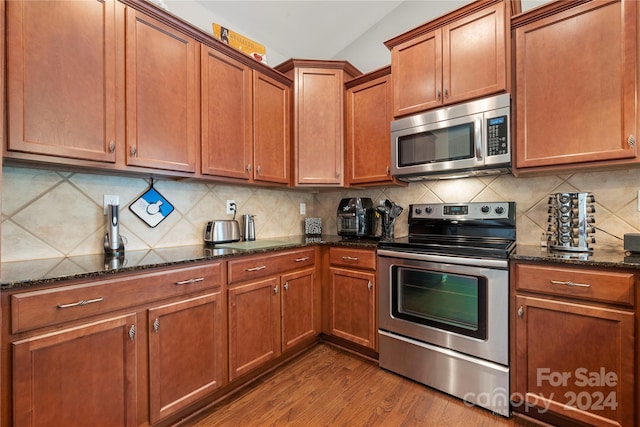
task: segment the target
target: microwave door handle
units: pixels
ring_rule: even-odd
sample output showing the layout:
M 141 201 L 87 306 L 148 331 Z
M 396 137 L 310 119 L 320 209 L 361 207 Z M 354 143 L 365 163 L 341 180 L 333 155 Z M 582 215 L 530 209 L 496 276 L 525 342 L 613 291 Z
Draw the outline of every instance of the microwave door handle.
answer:
M 475 121 L 475 152 L 477 160 L 481 161 L 483 157 L 482 150 L 482 134 L 483 136 L 482 129 L 482 119 L 478 117 Z

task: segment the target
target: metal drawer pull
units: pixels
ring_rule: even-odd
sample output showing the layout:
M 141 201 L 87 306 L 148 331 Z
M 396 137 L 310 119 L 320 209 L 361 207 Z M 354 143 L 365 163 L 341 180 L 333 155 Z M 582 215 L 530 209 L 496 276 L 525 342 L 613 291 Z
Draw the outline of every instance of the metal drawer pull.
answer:
M 201 277 L 197 278 L 192 278 L 187 280 L 175 282 L 176 285 L 183 285 L 190 284 L 198 282 L 204 281 L 204 277 Z
M 591 287 L 591 285 L 590 284 L 586 284 L 576 283 L 569 281 L 559 281 L 551 280 L 550 282 L 553 284 L 563 285 L 575 287 Z
M 523 319 L 524 315 L 524 310 L 523 306 L 520 306 L 517 312 L 519 318 L 522 319 Z
M 160 328 L 160 323 L 159 318 L 156 318 L 153 324 L 153 328 L 156 333 L 158 333 Z
M 94 303 L 102 302 L 104 300 L 103 296 L 98 298 L 89 300 L 82 300 L 77 302 L 66 304 L 58 304 L 57 307 L 61 309 L 66 308 L 81 306 Z
M 303 262 L 309 260 L 309 256 L 295 259 L 295 262 Z
M 346 261 L 359 261 L 359 259 L 358 257 L 344 256 L 341 258 Z
M 256 267 L 247 269 L 244 271 L 251 272 L 258 271 L 262 270 L 266 268 L 266 265 Z
M 369 291 L 371 291 L 373 287 L 373 285 L 371 281 L 368 281 L 368 285 L 367 286 Z
M 136 329 L 135 325 L 132 325 L 129 330 L 129 332 L 128 334 L 131 341 L 133 341 L 136 335 Z

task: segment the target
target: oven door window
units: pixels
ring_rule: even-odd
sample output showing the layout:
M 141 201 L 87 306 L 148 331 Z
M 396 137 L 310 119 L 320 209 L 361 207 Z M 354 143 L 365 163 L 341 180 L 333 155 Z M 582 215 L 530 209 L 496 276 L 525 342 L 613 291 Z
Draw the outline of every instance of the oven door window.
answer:
M 474 123 L 471 122 L 449 127 L 430 130 L 398 137 L 397 141 L 398 149 L 398 166 L 400 167 L 473 158 L 475 156 L 474 151 Z
M 486 339 L 487 283 L 486 277 L 457 274 L 395 266 L 393 270 L 392 297 L 392 313 L 394 317 L 448 331 L 480 339 Z

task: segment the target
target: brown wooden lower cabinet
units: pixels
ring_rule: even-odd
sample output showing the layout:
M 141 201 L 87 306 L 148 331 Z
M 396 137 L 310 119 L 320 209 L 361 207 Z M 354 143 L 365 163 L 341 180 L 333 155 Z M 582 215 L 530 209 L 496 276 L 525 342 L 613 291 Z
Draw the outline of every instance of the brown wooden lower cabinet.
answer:
M 152 308 L 148 312 L 149 354 L 149 388 L 150 422 L 154 423 L 184 408 L 211 393 L 225 384 L 225 371 L 223 366 L 225 345 L 225 303 L 219 290 L 213 293 Z
M 63 426 L 95 426 L 98 419 L 101 426 L 137 426 L 136 367 L 136 314 L 129 314 L 87 323 L 52 333 L 45 333 L 11 343 L 13 358 L 13 425 L 34 427 Z
M 228 291 L 229 305 L 229 379 L 233 380 L 261 366 L 285 352 L 306 341 L 313 340 L 318 333 L 317 311 L 315 307 L 316 293 L 314 267 L 261 280 L 230 287 Z
M 512 267 L 515 289 L 512 310 L 512 394 L 513 410 L 555 424 L 574 423 L 597 426 L 635 426 L 635 313 L 633 309 L 635 282 L 633 273 L 515 263 Z
M 280 351 L 279 306 L 279 277 L 270 278 L 233 287 L 228 289 L 229 307 L 229 379 L 232 380 L 258 367 L 279 355 Z
M 376 260 L 376 249 L 364 249 L 349 247 L 330 247 L 328 259 L 328 275 L 325 305 L 323 309 L 327 320 L 324 324 L 324 332 L 331 336 L 339 338 L 377 352 L 377 311 Z

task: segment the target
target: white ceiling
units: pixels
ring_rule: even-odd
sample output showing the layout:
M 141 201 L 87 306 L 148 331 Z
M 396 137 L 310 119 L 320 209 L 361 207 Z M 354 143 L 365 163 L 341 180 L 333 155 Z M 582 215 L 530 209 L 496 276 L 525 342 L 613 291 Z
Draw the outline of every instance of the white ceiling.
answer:
M 471 0 L 249 0 L 148 0 L 166 7 L 173 13 L 211 34 L 213 21 L 266 46 L 269 65 L 274 66 L 290 58 L 313 59 L 334 59 L 347 60 L 365 73 L 390 63 L 390 54 L 383 42 L 472 1 Z M 524 9 L 550 0 L 521 0 Z

